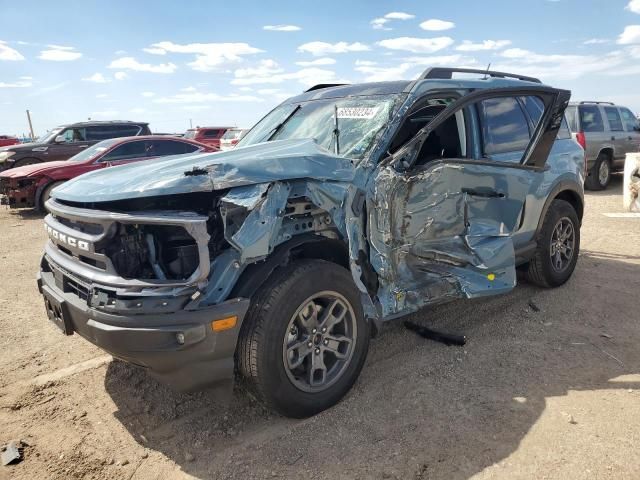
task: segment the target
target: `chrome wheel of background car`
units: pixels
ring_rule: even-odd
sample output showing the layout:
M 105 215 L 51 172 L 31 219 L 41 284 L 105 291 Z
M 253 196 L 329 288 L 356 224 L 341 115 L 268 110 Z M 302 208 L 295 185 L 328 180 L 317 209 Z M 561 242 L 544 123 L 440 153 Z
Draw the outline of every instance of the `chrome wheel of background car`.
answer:
M 605 160 L 605 161 L 600 162 L 600 165 L 598 171 L 598 179 L 601 185 L 605 186 L 608 182 L 610 173 L 610 169 L 609 162 Z
M 354 351 L 357 334 L 356 317 L 352 307 L 345 297 L 336 292 L 324 291 L 313 295 L 303 302 L 289 321 L 283 344 L 283 360 L 287 376 L 298 389 L 307 392 L 317 392 L 325 390 L 337 381 L 347 369 Z
M 575 246 L 575 235 L 574 226 L 571 220 L 567 217 L 561 217 L 554 227 L 551 239 L 550 251 L 551 263 L 555 271 L 560 272 L 564 271 L 571 263 L 574 254 Z

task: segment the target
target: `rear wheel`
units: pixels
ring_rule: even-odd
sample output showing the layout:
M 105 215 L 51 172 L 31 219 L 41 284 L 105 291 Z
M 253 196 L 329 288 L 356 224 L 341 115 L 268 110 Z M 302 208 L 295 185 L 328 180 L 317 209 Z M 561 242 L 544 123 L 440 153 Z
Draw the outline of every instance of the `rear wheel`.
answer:
M 40 197 L 40 200 L 37 206 L 38 210 L 44 212 L 46 211 L 45 205 L 46 201 L 50 198 L 52 190 L 63 183 L 65 181 L 58 181 L 47 184 L 44 188 Z
M 369 326 L 363 314 L 359 293 L 348 270 L 338 265 L 321 260 L 306 260 L 293 263 L 277 271 L 261 288 L 255 296 L 242 329 L 237 352 L 237 361 L 239 370 L 256 396 L 269 407 L 286 416 L 301 418 L 313 415 L 334 405 L 346 394 L 355 382 L 362 368 L 367 354 L 370 334 Z
M 534 256 L 530 262 L 526 274 L 529 281 L 543 287 L 556 287 L 565 283 L 571 276 L 575 268 L 580 248 L 580 227 L 577 213 L 571 204 L 563 200 L 554 200 L 549 209 L 537 237 L 537 248 Z
M 594 165 L 586 178 L 585 185 L 589 190 L 602 190 L 607 188 L 611 178 L 611 160 L 609 155 L 605 153 L 600 153 Z

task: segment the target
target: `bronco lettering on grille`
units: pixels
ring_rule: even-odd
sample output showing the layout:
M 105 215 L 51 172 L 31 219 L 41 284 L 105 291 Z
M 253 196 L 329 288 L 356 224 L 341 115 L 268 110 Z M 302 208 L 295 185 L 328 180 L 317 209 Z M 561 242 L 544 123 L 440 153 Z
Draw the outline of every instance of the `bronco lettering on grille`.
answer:
M 54 240 L 67 245 L 71 247 L 78 248 L 82 250 L 89 251 L 89 243 L 85 241 L 70 236 L 60 232 L 54 229 L 48 225 L 45 225 L 45 229 L 50 237 Z

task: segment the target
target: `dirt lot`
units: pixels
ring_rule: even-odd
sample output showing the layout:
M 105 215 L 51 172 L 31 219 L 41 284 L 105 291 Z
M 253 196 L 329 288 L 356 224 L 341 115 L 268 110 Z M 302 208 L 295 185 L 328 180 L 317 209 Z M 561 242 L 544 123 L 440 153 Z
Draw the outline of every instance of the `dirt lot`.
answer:
M 98 479 L 235 478 L 397 478 L 401 479 L 524 478 L 640 478 L 640 326 L 640 218 L 611 218 L 602 214 L 621 211 L 621 181 L 617 178 L 609 191 L 588 194 L 580 258 L 574 279 L 558 290 L 542 290 L 523 283 L 508 295 L 481 301 L 452 303 L 414 316 L 420 323 L 465 333 L 469 340 L 465 348 L 446 346 L 424 340 L 405 330 L 400 323 L 391 324 L 374 340 L 361 378 L 346 399 L 334 408 L 308 420 L 294 421 L 269 414 L 239 390 L 224 397 L 207 393 L 179 396 L 153 381 L 141 371 L 112 359 L 77 336 L 65 338 L 48 322 L 34 280 L 45 235 L 41 217 L 27 212 L 0 209 L 0 346 L 2 367 L 0 381 L 0 444 L 17 437 L 28 443 L 22 464 L 0 468 L 0 479 L 94 478 Z

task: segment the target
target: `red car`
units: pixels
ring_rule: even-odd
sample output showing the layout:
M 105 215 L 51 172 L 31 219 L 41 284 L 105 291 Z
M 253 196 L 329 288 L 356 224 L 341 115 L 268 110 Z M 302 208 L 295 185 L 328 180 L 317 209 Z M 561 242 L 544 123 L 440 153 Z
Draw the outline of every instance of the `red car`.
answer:
M 53 189 L 65 181 L 97 169 L 160 157 L 202 152 L 216 152 L 216 148 L 187 139 L 162 136 L 137 136 L 105 140 L 94 145 L 65 161 L 55 161 L 14 168 L 0 173 L 0 193 L 5 194 L 1 202 L 13 208 L 34 207 L 42 210 Z
M 194 129 L 190 129 L 185 132 L 184 138 L 191 139 L 214 147 L 220 149 L 220 142 L 222 137 L 228 130 L 235 129 L 234 127 L 199 127 L 199 126 Z
M 16 137 L 7 135 L 0 135 L 0 147 L 15 145 L 20 144 L 20 140 Z

